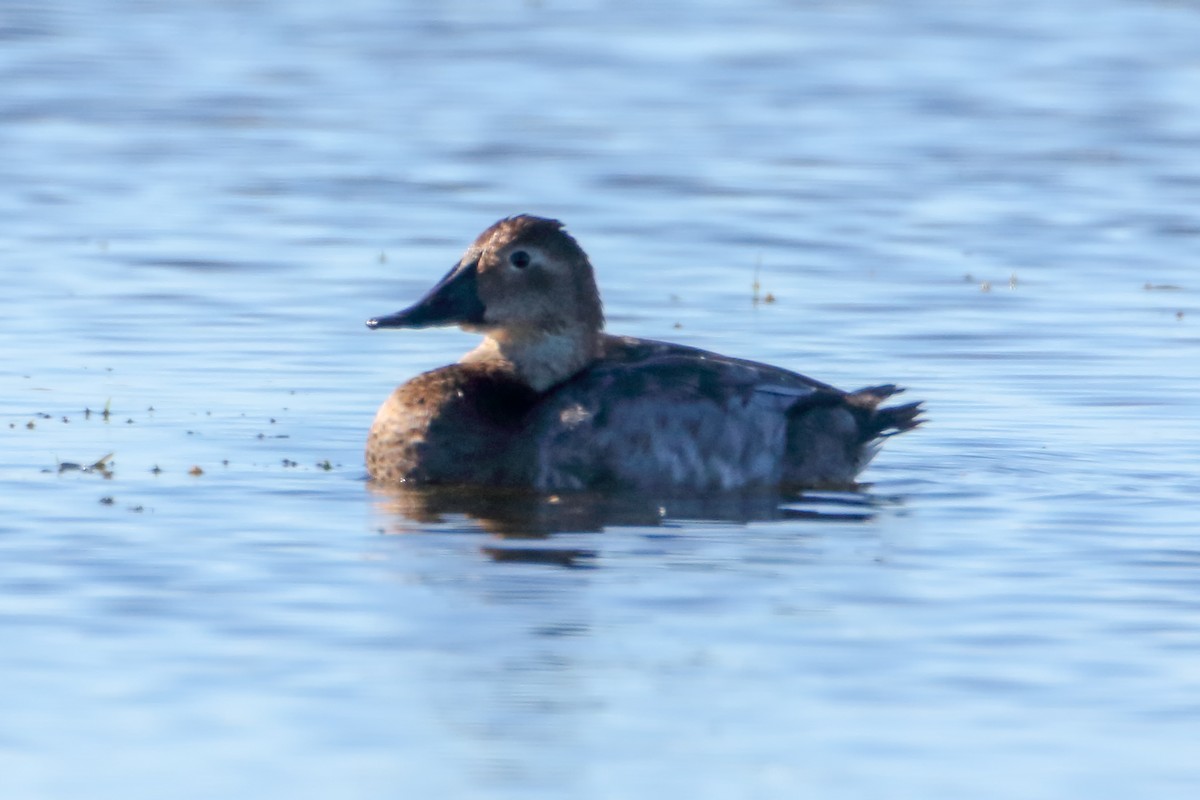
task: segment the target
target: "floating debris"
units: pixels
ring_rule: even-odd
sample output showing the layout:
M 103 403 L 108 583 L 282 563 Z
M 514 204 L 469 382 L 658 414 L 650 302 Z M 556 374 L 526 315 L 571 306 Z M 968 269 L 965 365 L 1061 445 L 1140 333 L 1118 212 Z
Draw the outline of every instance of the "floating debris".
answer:
M 768 292 L 764 295 L 761 294 L 762 287 L 759 276 L 761 265 L 761 258 L 756 260 L 754 279 L 752 285 L 752 305 L 757 307 L 760 304 L 771 304 L 777 301 L 773 293 Z
M 77 471 L 85 473 L 98 473 L 107 479 L 111 478 L 113 474 L 112 467 L 112 461 L 113 453 L 109 453 L 92 463 L 85 465 L 74 462 L 59 462 L 57 466 L 57 473 L 61 473 L 73 471 Z

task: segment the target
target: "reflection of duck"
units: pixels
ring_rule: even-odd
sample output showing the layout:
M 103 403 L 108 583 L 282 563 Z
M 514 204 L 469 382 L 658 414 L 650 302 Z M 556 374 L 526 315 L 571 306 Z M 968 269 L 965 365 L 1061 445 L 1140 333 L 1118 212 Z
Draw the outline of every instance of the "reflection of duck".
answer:
M 602 532 L 613 527 L 670 528 L 694 522 L 742 525 L 752 522 L 783 521 L 812 521 L 828 523 L 857 523 L 872 519 L 880 508 L 894 504 L 892 499 L 858 491 L 791 494 L 772 490 L 715 492 L 665 498 L 644 493 L 595 491 L 537 494 L 518 489 L 458 486 L 385 487 L 377 483 L 370 485 L 379 512 L 387 519 L 381 530 L 396 534 L 435 529 L 462 532 L 486 532 L 504 541 L 507 548 L 515 544 L 523 548 L 562 533 L 588 534 Z
M 870 460 L 883 438 L 919 425 L 919 403 L 880 408 L 899 388 L 888 384 L 848 393 L 787 370 L 674 344 L 604 334 L 601 303 L 587 255 L 557 221 L 518 215 L 496 223 L 481 234 L 458 263 L 423 299 L 402 312 L 368 321 L 369 328 L 418 328 L 453 324 L 485 334 L 484 342 L 458 363 L 427 372 L 400 386 L 381 407 L 369 435 L 366 455 L 370 476 L 382 485 L 469 484 L 556 490 L 607 488 L 664 491 L 724 490 L 749 487 L 847 485 Z

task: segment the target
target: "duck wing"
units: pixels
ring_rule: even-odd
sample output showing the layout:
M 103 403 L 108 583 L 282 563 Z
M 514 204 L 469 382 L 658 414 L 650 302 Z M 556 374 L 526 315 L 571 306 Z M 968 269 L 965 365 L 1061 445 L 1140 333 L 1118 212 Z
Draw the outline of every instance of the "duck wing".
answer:
M 787 370 L 680 345 L 625 337 L 607 337 L 603 354 L 592 366 L 548 392 L 534 408 L 531 422 L 536 482 L 541 489 L 621 488 L 643 490 L 679 490 L 730 489 L 788 484 L 819 485 L 849 482 L 874 452 L 867 445 L 885 432 L 884 419 L 875 421 L 877 404 L 898 390 L 881 386 L 851 394 Z

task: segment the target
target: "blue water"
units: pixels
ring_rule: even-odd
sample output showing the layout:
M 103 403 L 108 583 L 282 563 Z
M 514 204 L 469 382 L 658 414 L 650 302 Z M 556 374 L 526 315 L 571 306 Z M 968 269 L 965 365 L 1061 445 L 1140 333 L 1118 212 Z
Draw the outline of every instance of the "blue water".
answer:
M 1193 797 L 1200 782 L 1200 160 L 1200 6 L 1186 2 L 580 2 L 63 2 L 0 2 L 0 381 L 0 796 L 41 800 L 240 797 L 933 798 Z M 496 218 L 520 211 L 562 218 L 594 258 L 612 332 L 669 339 L 786 366 L 847 388 L 895 380 L 929 404 L 929 425 L 888 443 L 859 493 L 638 507 L 543 500 L 519 504 L 374 492 L 365 484 L 361 445 L 374 410 L 395 384 L 474 346 L 460 331 L 368 332 L 362 322 L 411 302 Z

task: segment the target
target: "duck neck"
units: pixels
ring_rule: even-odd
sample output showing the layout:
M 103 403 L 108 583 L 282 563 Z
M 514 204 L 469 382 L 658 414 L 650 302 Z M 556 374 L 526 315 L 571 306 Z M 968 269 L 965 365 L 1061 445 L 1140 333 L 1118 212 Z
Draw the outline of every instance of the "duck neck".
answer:
M 463 356 L 462 362 L 485 361 L 500 361 L 508 365 L 520 380 L 538 392 L 542 392 L 576 374 L 593 361 L 598 356 L 600 336 L 594 331 L 571 329 L 550 333 L 543 331 L 527 332 L 507 330 L 490 331 L 480 346 Z

